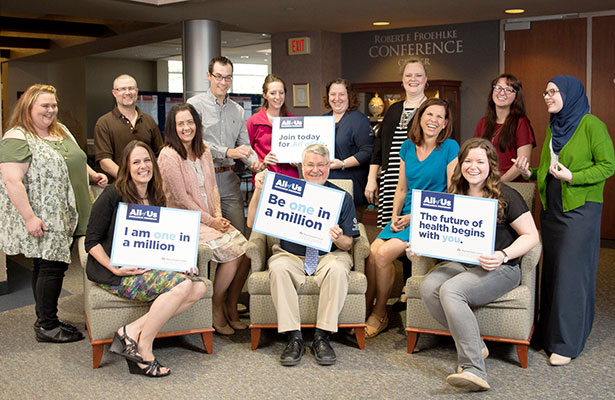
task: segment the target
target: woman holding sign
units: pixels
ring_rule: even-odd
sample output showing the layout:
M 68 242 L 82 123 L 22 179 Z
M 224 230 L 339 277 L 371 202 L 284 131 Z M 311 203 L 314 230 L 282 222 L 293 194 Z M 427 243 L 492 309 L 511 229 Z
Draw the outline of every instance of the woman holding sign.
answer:
M 211 151 L 202 139 L 202 125 L 198 114 L 192 105 L 186 103 L 173 106 L 168 115 L 165 126 L 165 144 L 159 155 L 159 164 L 162 177 L 163 188 L 169 207 L 201 211 L 201 217 L 199 243 L 213 249 L 213 260 L 219 264 L 214 279 L 214 292 L 212 297 L 213 315 L 213 326 L 219 334 L 230 335 L 239 330 L 247 329 L 246 325 L 240 321 L 237 309 L 240 294 L 249 273 L 249 261 L 244 254 L 248 244 L 244 236 L 222 216 L 219 194 L 215 176 Z
M 581 353 L 592 328 L 594 313 L 595 289 L 600 247 L 600 227 L 605 180 L 614 174 L 615 162 L 613 144 L 605 124 L 589 112 L 589 103 L 582 83 L 575 77 L 560 74 L 549 81 L 543 95 L 550 118 L 538 168 L 529 168 L 529 161 L 523 157 L 518 159 L 516 165 L 527 179 L 537 180 L 542 206 L 540 217 L 544 251 L 540 298 L 539 334 L 545 350 L 550 355 L 549 362 L 555 366 L 567 364 Z
M 263 107 L 255 114 L 250 117 L 247 121 L 247 129 L 251 147 L 253 148 L 259 159 L 266 167 L 270 171 L 297 178 L 299 177 L 298 171 L 296 167 L 290 164 L 278 164 L 276 155 L 271 152 L 272 130 L 272 122 L 274 117 L 280 117 L 293 116 L 289 113 L 285 102 L 286 86 L 284 81 L 278 76 L 269 73 L 265 79 L 263 86 Z
M 374 337 L 388 326 L 388 318 L 386 304 L 393 286 L 395 275 L 393 261 L 404 254 L 409 234 L 410 215 L 412 202 L 412 189 L 428 190 L 442 192 L 446 190 L 456 164 L 459 146 L 455 140 L 448 138 L 452 130 L 450 106 L 446 101 L 439 99 L 428 99 L 418 109 L 407 140 L 403 144 L 399 153 L 400 159 L 399 177 L 393 205 L 393 217 L 370 247 L 370 253 L 366 265 L 366 273 L 368 284 L 366 296 L 368 317 L 366 324 L 366 338 Z M 376 301 L 374 306 L 374 296 Z
M 332 115 L 335 119 L 335 158 L 330 161 L 330 179 L 351 179 L 353 183 L 354 202 L 356 206 L 366 205 L 367 201 L 364 194 L 369 168 L 369 161 L 371 156 L 374 137 L 369 120 L 363 113 L 358 110 L 359 102 L 357 96 L 350 88 L 349 82 L 344 79 L 338 78 L 327 84 L 324 100 L 325 107 L 332 110 L 327 115 Z M 357 212 L 358 219 L 361 218 L 363 207 L 358 207 Z
M 87 276 L 91 281 L 96 282 L 105 290 L 120 297 L 143 302 L 151 302 L 151 307 L 147 313 L 133 322 L 121 328 L 116 332 L 110 351 L 126 358 L 131 373 L 145 375 L 149 377 L 160 377 L 170 375 L 170 369 L 159 364 L 152 350 L 154 338 L 158 332 L 169 319 L 187 310 L 205 294 L 206 287 L 204 282 L 191 275 L 197 271 L 191 271 L 189 275 L 167 271 L 152 270 L 133 267 L 119 267 L 110 265 L 110 257 L 113 241 L 117 208 L 120 202 L 157 206 L 165 206 L 166 202 L 162 187 L 162 182 L 153 152 L 147 144 L 134 140 L 127 145 L 122 154 L 122 161 L 115 184 L 107 187 L 94 204 L 87 229 L 85 247 L 89 254 L 86 267 Z
M 459 153 L 458 162 L 452 177 L 449 192 L 455 194 L 498 199 L 497 222 L 494 253 L 481 255 L 478 259 L 480 265 L 464 264 L 456 262 L 448 262 L 441 264 L 424 278 L 419 288 L 424 304 L 430 313 L 439 323 L 448 328 L 455 342 L 458 354 L 458 372 L 448 376 L 446 381 L 453 386 L 468 389 L 472 391 L 488 390 L 490 387 L 486 380 L 485 359 L 489 353 L 480 335 L 478 324 L 471 307 L 487 304 L 505 294 L 517 286 L 520 281 L 519 258 L 533 248 L 539 241 L 538 234 L 533 218 L 520 194 L 501 182 L 496 149 L 489 141 L 481 138 L 472 138 L 464 143 Z

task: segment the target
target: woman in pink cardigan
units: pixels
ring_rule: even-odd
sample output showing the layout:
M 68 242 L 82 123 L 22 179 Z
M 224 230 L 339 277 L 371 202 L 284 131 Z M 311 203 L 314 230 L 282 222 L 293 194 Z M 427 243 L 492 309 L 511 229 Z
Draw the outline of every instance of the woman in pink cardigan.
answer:
M 228 335 L 248 327 L 240 321 L 237 311 L 238 300 L 249 272 L 249 261 L 245 255 L 247 241 L 244 236 L 231 225 L 229 220 L 222 217 L 219 193 L 215 178 L 212 156 L 210 150 L 203 140 L 201 120 L 196 110 L 188 103 L 173 106 L 168 115 L 165 126 L 165 144 L 159 155 L 158 162 L 163 181 L 163 187 L 168 207 L 201 211 L 200 238 L 199 243 L 213 249 L 213 261 L 218 263 L 214 281 L 213 306 L 213 326 L 218 333 Z

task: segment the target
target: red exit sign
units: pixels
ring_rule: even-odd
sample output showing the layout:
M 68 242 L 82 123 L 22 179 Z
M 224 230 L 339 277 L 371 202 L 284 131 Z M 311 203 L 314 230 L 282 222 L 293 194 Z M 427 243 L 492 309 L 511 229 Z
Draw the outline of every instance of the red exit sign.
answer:
M 308 37 L 300 37 L 296 38 L 288 38 L 288 55 L 296 55 L 309 54 L 311 53 L 310 38 Z

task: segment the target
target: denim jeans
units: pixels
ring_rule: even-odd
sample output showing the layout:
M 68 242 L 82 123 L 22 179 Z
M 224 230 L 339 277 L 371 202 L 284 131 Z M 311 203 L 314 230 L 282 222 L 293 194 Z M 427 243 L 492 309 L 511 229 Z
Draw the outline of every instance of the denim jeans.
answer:
M 500 297 L 519 285 L 520 279 L 520 270 L 519 265 L 510 265 L 504 264 L 495 270 L 488 271 L 479 266 L 454 262 L 447 262 L 428 274 L 421 284 L 420 291 L 423 302 L 430 313 L 439 323 L 448 328 L 454 340 L 458 354 L 458 363 L 465 370 L 486 379 L 485 363 L 481 355 L 484 344 L 481 338 L 477 321 L 470 307 L 484 305 Z

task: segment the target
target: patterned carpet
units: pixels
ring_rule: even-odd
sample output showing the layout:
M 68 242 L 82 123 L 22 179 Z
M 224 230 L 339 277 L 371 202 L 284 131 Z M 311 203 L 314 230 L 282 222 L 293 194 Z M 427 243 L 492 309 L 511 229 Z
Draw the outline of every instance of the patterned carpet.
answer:
M 361 351 L 344 335 L 338 333 L 333 344 L 338 356 L 338 363 L 330 367 L 319 367 L 309 351 L 299 366 L 290 368 L 280 366 L 278 359 L 285 343 L 284 337 L 272 331 L 265 332 L 256 351 L 250 351 L 250 334 L 245 331 L 230 337 L 214 336 L 214 354 L 205 354 L 200 340 L 195 336 L 157 341 L 155 351 L 162 364 L 172 368 L 172 376 L 161 379 L 150 379 L 129 374 L 124 360 L 105 351 L 100 369 L 91 369 L 91 347 L 87 341 L 61 345 L 36 343 L 32 329 L 34 311 L 32 304 L 0 312 L 0 399 L 74 398 L 87 399 L 130 398 L 163 399 L 237 399 L 241 398 L 270 399 L 314 399 L 347 398 L 376 399 L 434 398 L 439 399 L 460 398 L 469 396 L 445 384 L 444 379 L 456 368 L 456 356 L 452 339 L 426 335 L 419 338 L 417 353 L 408 356 L 401 314 L 393 314 L 390 329 L 376 338 L 367 341 L 365 350 Z M 471 395 L 483 399 L 613 399 L 615 355 L 615 275 L 615 249 L 603 248 L 601 253 L 597 292 L 597 311 L 593 329 L 584 352 L 567 367 L 549 367 L 544 352 L 530 349 L 528 369 L 520 369 L 514 346 L 487 342 L 491 355 L 487 360 L 488 380 L 493 390 Z M 79 271 L 69 270 L 64 286 L 69 295 L 60 298 L 60 318 L 75 322 L 83 329 L 82 302 L 82 277 Z M 8 294 L 0 297 L 0 302 L 6 301 Z

